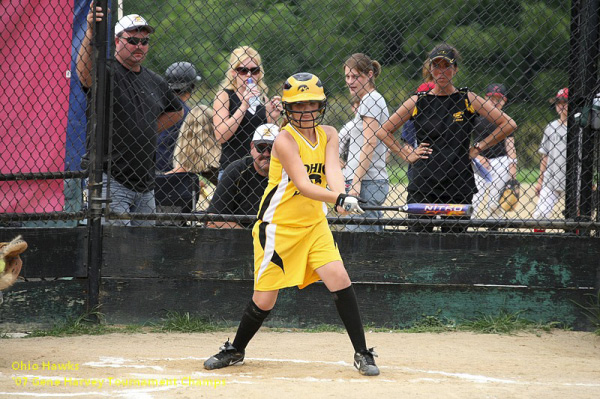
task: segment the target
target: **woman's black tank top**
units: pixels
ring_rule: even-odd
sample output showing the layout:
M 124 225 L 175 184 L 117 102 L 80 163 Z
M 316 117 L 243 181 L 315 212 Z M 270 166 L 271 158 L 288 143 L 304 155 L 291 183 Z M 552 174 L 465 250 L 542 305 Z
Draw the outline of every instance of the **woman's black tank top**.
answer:
M 416 130 L 417 143 L 426 142 L 430 144 L 433 152 L 428 159 L 423 159 L 414 163 L 411 170 L 412 178 L 408 186 L 408 191 L 417 192 L 453 195 L 459 193 L 468 194 L 477 192 L 469 152 L 474 123 L 475 112 L 468 99 L 468 90 L 462 89 L 448 96 L 438 96 L 426 93 L 420 93 L 412 117 Z
M 250 145 L 254 132 L 258 126 L 267 123 L 266 109 L 264 105 L 260 105 L 257 109 L 256 114 L 251 114 L 248 110 L 245 114 L 237 130 L 229 140 L 222 144 L 222 151 L 220 159 L 220 169 L 224 170 L 228 165 L 234 161 L 242 158 L 250 153 Z M 231 117 L 241 105 L 240 99 L 233 90 L 223 89 L 229 95 L 229 116 Z

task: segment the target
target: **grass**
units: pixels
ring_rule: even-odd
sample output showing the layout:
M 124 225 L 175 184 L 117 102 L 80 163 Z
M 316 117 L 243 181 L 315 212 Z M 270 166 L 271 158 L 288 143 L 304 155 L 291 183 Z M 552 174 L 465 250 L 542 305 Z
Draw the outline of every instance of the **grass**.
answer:
M 439 333 L 444 332 L 457 331 L 457 325 L 456 321 L 449 319 L 445 317 L 441 317 L 441 310 L 438 310 L 435 315 L 427 315 L 423 314 L 420 320 L 415 321 L 415 323 L 410 327 L 404 330 L 405 332 L 414 333 Z
M 296 330 L 297 331 L 299 331 L 311 333 L 318 333 L 331 332 L 344 333 L 346 329 L 340 325 L 321 324 L 314 326 Z
M 402 164 L 394 163 L 396 164 L 390 163 L 388 166 L 388 171 L 390 184 L 395 185 L 408 185 L 408 179 L 406 175 L 407 166 Z M 539 175 L 539 168 L 518 168 L 517 175 L 517 180 L 522 184 L 533 184 L 537 182 Z
M 216 322 L 206 318 L 192 315 L 188 312 L 181 313 L 173 311 L 167 312 L 164 319 L 157 323 L 152 323 L 148 325 L 108 325 L 103 322 L 103 315 L 97 311 L 93 311 L 75 318 L 71 318 L 48 329 L 38 329 L 30 333 L 26 337 L 59 337 L 85 335 L 100 335 L 114 333 L 202 333 L 230 330 L 232 325 L 222 322 Z M 502 309 L 497 315 L 481 315 L 475 318 L 459 322 L 441 316 L 441 309 L 433 315 L 423 315 L 409 327 L 379 327 L 367 324 L 364 331 L 375 332 L 416 333 L 436 333 L 461 331 L 485 334 L 514 334 L 522 332 L 538 334 L 560 328 L 565 329 L 558 323 L 554 322 L 544 323 L 532 321 L 522 317 L 523 311 L 511 313 Z M 320 333 L 327 332 L 345 333 L 345 329 L 341 325 L 320 324 L 307 328 L 272 328 L 271 331 Z M 592 299 L 585 305 L 581 305 L 595 321 L 594 325 L 598 327 L 595 333 L 600 335 L 600 293 L 598 298 Z M 0 332 L 0 338 L 8 338 L 7 332 Z
M 110 325 L 105 323 L 103 315 L 96 310 L 81 315 L 75 318 L 67 318 L 65 321 L 58 323 L 47 329 L 36 329 L 29 333 L 26 337 L 60 337 L 86 335 L 101 335 L 115 333 L 135 334 L 138 333 L 167 333 L 172 332 L 199 333 L 224 330 L 227 325 L 212 322 L 206 319 L 193 316 L 187 312 L 183 313 L 173 312 L 167 312 L 166 317 L 159 323 L 151 323 L 147 325 L 139 325 L 135 324 L 123 325 Z M 0 331 L 0 338 L 9 338 L 8 332 Z
M 529 320 L 522 317 L 523 311 L 512 313 L 502 309 L 497 315 L 481 315 L 472 319 L 466 320 L 461 322 L 441 316 L 441 310 L 439 310 L 433 315 L 428 315 L 424 314 L 409 327 L 380 327 L 369 324 L 365 325 L 365 331 L 374 332 L 413 333 L 422 333 L 465 332 L 471 332 L 483 334 L 505 334 L 509 335 L 521 332 L 539 334 L 542 332 L 550 332 L 554 329 L 565 329 L 560 323 L 554 322 L 542 323 Z M 301 329 L 283 329 L 279 328 L 273 330 L 286 332 L 295 331 L 313 333 L 332 332 L 345 333 L 345 329 L 341 325 L 320 324 L 312 327 Z
M 56 337 L 82 335 L 100 335 L 115 332 L 115 327 L 107 325 L 103 323 L 97 323 L 97 320 L 102 320 L 102 315 L 96 309 L 75 318 L 68 317 L 64 322 L 55 325 L 49 329 L 37 329 L 31 332 L 27 337 L 44 337 L 51 336 Z
M 153 327 L 154 332 L 163 332 L 168 333 L 172 332 L 189 333 L 201 333 L 219 331 L 228 328 L 223 324 L 213 322 L 209 319 L 192 315 L 188 312 L 181 313 L 173 311 L 169 311 L 162 323 L 154 324 Z
M 595 294 L 586 294 L 587 298 L 587 303 L 581 304 L 573 302 L 584 311 L 583 312 L 590 321 L 595 328 L 596 328 L 594 332 L 596 335 L 600 336 L 600 290 Z
M 498 315 L 483 315 L 478 318 L 464 322 L 460 327 L 462 331 L 472 331 L 477 333 L 490 334 L 514 334 L 520 332 L 525 332 L 538 333 L 542 331 L 549 332 L 554 328 L 561 328 L 561 324 L 556 322 L 545 323 L 535 322 L 521 317 L 522 311 L 511 313 L 502 309 Z

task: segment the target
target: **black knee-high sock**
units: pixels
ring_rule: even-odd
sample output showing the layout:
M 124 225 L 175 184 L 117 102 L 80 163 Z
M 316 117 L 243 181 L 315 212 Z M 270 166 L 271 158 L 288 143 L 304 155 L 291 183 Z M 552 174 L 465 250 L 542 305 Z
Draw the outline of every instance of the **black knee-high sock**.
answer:
M 251 299 L 244 312 L 241 320 L 233 343 L 231 344 L 239 351 L 244 351 L 249 342 L 260 328 L 263 322 L 270 312 L 270 310 L 266 311 L 259 308 Z
M 351 284 L 349 287 L 335 292 L 332 292 L 337 310 L 344 324 L 356 353 L 367 349 L 366 345 L 366 341 L 355 292 Z

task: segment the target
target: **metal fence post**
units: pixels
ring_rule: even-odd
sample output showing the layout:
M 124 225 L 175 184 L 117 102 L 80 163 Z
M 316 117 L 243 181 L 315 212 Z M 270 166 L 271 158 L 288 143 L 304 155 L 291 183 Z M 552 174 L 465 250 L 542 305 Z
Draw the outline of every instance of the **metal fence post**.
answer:
M 102 197 L 102 178 L 104 155 L 104 139 L 107 129 L 106 109 L 109 105 L 107 101 L 108 82 L 107 69 L 107 55 L 108 43 L 107 39 L 108 27 L 108 16 L 105 11 L 105 18 L 94 26 L 94 55 L 93 74 L 96 78 L 92 86 L 92 96 L 91 103 L 87 105 L 91 107 L 89 132 L 92 136 L 90 152 L 89 196 L 88 273 L 88 311 L 97 307 L 99 303 L 100 273 L 102 261 L 102 209 L 105 201 Z M 104 10 L 108 9 L 107 0 L 101 0 L 96 3 Z
M 598 8 L 600 4 L 599 0 L 586 0 L 586 12 L 583 14 L 587 16 L 585 26 L 584 37 L 581 38 L 585 48 L 585 61 L 583 65 L 583 78 L 585 105 L 590 106 L 596 94 L 599 90 L 598 83 L 598 66 L 600 50 L 600 29 Z M 591 125 L 591 106 L 586 119 L 590 122 L 582 129 L 581 166 L 581 178 L 580 213 L 579 215 L 582 220 L 591 220 L 592 214 L 592 199 L 593 195 L 592 186 L 594 175 L 594 136 Z
M 569 101 L 567 135 L 567 151 L 566 174 L 565 206 L 564 215 L 565 219 L 573 220 L 577 215 L 578 190 L 577 185 L 580 128 L 576 122 L 574 115 L 583 106 L 582 85 L 582 77 L 581 73 L 584 56 L 583 51 L 585 50 L 582 45 L 582 21 L 585 17 L 583 12 L 584 0 L 573 0 L 571 7 L 570 46 L 569 69 Z

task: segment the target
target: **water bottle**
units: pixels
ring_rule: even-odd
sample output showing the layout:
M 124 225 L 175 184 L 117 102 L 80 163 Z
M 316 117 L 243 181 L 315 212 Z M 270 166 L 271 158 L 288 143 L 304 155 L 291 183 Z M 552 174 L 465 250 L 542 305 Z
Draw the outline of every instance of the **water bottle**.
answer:
M 257 109 L 260 104 L 261 106 L 261 101 L 260 96 L 254 96 L 249 99 L 249 107 L 248 111 L 252 114 L 255 114 Z M 257 85 L 255 81 L 254 81 L 252 77 L 251 77 L 247 79 L 247 86 L 248 90 L 253 90 Z

